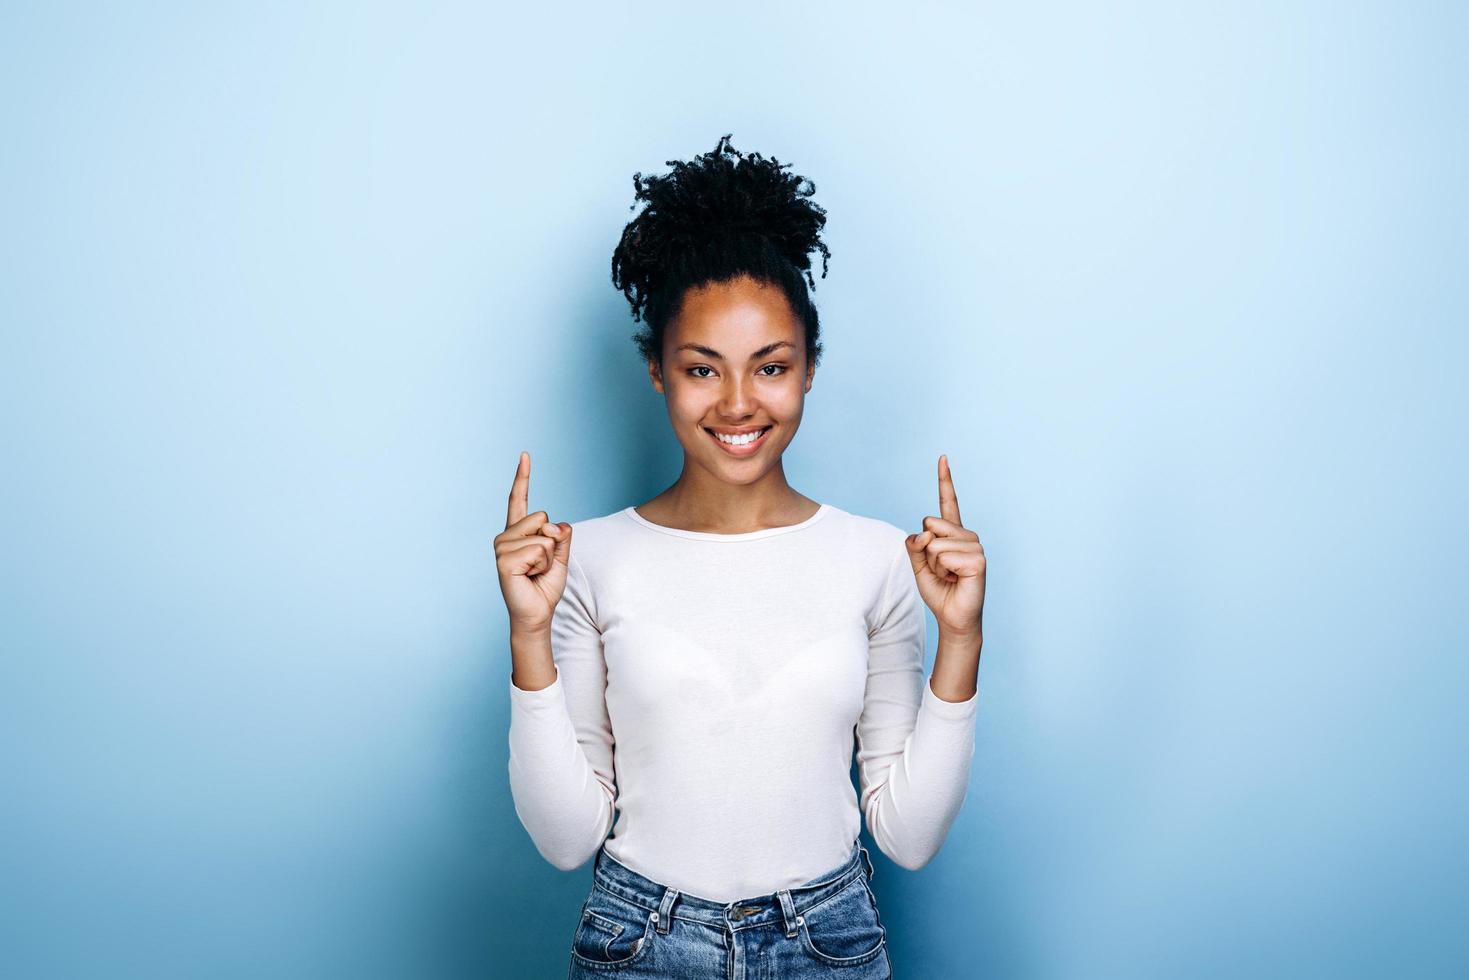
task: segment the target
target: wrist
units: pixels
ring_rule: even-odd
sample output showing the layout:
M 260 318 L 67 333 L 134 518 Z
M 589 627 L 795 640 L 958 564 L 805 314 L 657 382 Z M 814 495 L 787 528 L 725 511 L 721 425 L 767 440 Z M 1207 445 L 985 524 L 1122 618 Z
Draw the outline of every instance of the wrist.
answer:
M 550 631 L 546 630 L 530 633 L 512 632 L 510 645 L 512 666 L 511 680 L 516 687 L 524 691 L 542 690 L 554 683 L 558 676 L 554 661 Z
M 524 642 L 534 643 L 549 640 L 551 636 L 551 629 L 549 623 L 539 626 L 522 626 L 512 623 L 510 627 L 510 636 L 513 643 Z
M 938 630 L 939 642 L 945 645 L 981 647 L 983 642 L 982 628 L 977 627 L 966 630 L 950 628 L 940 625 Z

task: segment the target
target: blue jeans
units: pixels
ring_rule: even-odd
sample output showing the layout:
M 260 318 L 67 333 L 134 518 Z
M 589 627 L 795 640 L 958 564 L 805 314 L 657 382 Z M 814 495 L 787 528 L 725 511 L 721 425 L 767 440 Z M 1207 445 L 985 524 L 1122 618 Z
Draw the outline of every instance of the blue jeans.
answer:
M 572 940 L 569 979 L 617 976 L 621 978 L 725 978 L 729 980 L 835 978 L 850 980 L 890 980 L 892 973 L 884 932 L 869 881 L 874 871 L 867 850 L 857 841 L 845 863 L 798 887 L 724 904 L 675 890 L 636 873 L 601 850 L 597 852 L 591 889 Z

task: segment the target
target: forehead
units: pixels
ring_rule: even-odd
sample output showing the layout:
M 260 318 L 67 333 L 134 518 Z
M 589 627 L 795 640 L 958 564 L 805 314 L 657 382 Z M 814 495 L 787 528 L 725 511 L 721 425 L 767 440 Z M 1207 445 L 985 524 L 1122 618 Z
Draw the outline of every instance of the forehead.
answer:
M 742 277 L 723 283 L 711 283 L 688 289 L 685 293 L 677 316 L 669 325 L 669 332 L 678 344 L 697 341 L 725 350 L 713 341 L 717 338 L 730 348 L 745 346 L 757 348 L 775 340 L 798 341 L 801 326 L 782 290 L 777 286 L 758 283 L 748 277 Z

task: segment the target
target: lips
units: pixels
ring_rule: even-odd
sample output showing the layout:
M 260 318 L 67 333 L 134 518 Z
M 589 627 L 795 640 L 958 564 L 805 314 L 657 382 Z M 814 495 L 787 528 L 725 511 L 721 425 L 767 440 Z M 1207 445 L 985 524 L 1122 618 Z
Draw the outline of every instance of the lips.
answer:
M 732 456 L 741 457 L 752 455 L 761 448 L 772 430 L 773 426 L 763 427 L 763 433 L 750 443 L 741 446 L 733 445 L 723 442 L 715 435 L 713 430 L 706 428 L 704 430 L 720 449 Z M 758 428 L 745 431 L 760 431 Z

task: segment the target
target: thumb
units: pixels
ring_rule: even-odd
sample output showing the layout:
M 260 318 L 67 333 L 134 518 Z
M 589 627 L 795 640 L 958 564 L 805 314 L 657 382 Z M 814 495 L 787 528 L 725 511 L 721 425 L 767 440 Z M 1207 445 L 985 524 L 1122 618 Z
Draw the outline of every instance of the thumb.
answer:
M 556 525 L 560 530 L 553 554 L 553 560 L 566 564 L 569 560 L 572 532 L 571 524 L 561 522 Z
M 914 572 L 918 573 L 928 567 L 925 549 L 932 538 L 932 532 L 925 530 L 917 534 L 908 535 L 905 539 L 905 547 L 908 553 Z

